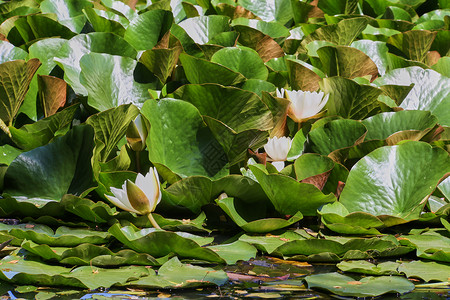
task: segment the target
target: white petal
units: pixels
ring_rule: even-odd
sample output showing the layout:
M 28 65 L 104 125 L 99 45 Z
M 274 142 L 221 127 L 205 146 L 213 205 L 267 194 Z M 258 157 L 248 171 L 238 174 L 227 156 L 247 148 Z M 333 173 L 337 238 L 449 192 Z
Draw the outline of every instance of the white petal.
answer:
M 272 160 L 277 161 L 284 161 L 287 159 L 287 155 L 290 149 L 292 142 L 290 138 L 289 137 L 285 137 L 277 138 L 279 137 L 275 137 L 273 138 L 269 138 L 268 142 L 264 147 L 265 150 L 267 154 Z
M 124 192 L 124 190 L 111 187 L 111 192 L 117 197 L 110 196 L 105 194 L 105 195 L 113 204 L 122 209 L 126 211 L 128 211 L 138 213 L 131 205 L 129 201 L 126 192 L 126 188 Z
M 272 164 L 277 170 L 279 172 L 284 168 L 285 164 L 285 162 L 283 161 L 275 161 L 273 162 L 272 163 Z
M 153 210 L 155 209 L 156 205 L 160 202 L 161 198 L 160 184 L 158 174 L 155 168 L 150 168 L 149 172 L 145 176 L 138 174 L 136 181 L 136 185 L 143 191 L 149 200 L 149 207 Z
M 276 96 L 279 98 L 285 98 L 285 91 L 282 87 L 279 91 L 279 89 L 276 89 Z
M 145 138 L 146 138 L 144 133 L 144 129 L 141 115 L 139 114 L 134 121 L 135 124 L 139 134 L 142 141 L 145 142 Z

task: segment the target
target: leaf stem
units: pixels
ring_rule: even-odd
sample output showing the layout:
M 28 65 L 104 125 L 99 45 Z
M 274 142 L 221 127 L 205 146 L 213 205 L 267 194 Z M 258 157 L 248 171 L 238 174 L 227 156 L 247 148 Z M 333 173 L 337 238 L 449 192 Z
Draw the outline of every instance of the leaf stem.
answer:
M 140 151 L 135 151 L 136 165 L 136 169 L 137 173 L 140 173 Z
M 158 229 L 162 229 L 161 228 L 158 224 L 150 212 L 147 216 L 154 228 Z
M 10 138 L 12 137 L 11 133 L 8 127 L 1 118 L 0 121 L 0 129 L 4 131 Z

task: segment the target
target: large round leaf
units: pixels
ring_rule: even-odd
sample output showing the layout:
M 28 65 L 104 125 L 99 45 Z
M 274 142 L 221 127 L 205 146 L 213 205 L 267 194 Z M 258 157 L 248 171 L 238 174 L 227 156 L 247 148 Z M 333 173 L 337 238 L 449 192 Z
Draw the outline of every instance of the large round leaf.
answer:
M 361 85 L 352 80 L 343 77 L 337 76 L 338 77 L 324 78 L 320 85 L 323 92 L 330 94 L 329 99 L 326 105 L 329 115 L 338 115 L 346 118 L 359 120 L 371 115 L 372 115 L 380 110 L 380 104 L 377 99 L 382 92 L 381 89 L 368 85 Z
M 226 161 L 225 154 L 219 144 L 212 136 L 209 130 L 203 127 L 203 120 L 197 109 L 191 104 L 185 101 L 170 99 L 163 99 L 158 102 L 151 100 L 147 101 L 140 112 L 150 121 L 151 125 L 150 131 L 147 140 L 147 144 L 149 151 L 150 162 L 164 165 L 176 174 L 182 177 L 186 177 L 194 175 L 199 175 L 209 177 L 222 177 L 228 173 L 224 168 Z
M 291 6 L 291 2 L 287 0 L 280 0 L 276 1 L 268 0 L 259 1 L 247 0 L 238 0 L 237 4 L 252 12 L 262 20 L 268 22 L 272 21 L 276 21 L 283 25 L 285 24 L 293 18 L 293 14 Z
M 124 36 L 125 40 L 129 42 L 136 50 L 147 50 L 152 49 L 170 28 L 173 20 L 172 12 L 164 10 L 152 10 L 139 15 L 132 20 L 126 30 Z
M 64 79 L 72 88 L 77 94 L 87 95 L 87 89 L 81 84 L 79 79 L 81 70 L 80 61 L 83 56 L 91 52 L 100 53 L 105 53 L 113 55 L 118 55 L 132 58 L 136 58 L 137 52 L 133 49 L 129 43 L 119 36 L 111 33 L 101 32 L 95 32 L 87 34 L 80 34 L 66 42 L 61 48 L 58 54 L 56 55 L 55 60 L 64 70 Z
M 189 18 L 177 24 L 186 31 L 186 32 L 193 41 L 198 44 L 206 44 L 215 36 L 223 32 L 230 31 L 229 18 L 225 16 L 213 15 L 209 16 L 201 16 L 197 17 Z
M 338 119 L 327 123 L 322 126 L 313 129 L 309 134 L 309 141 L 308 146 L 312 151 L 323 155 L 327 155 L 336 150 L 353 146 L 361 141 L 366 131 L 365 126 L 358 121 L 346 119 Z
M 264 63 L 255 50 L 249 48 L 243 47 L 235 48 L 237 47 L 230 47 L 228 48 L 224 48 L 218 51 L 211 57 L 211 61 L 225 66 L 232 70 L 240 73 L 248 79 L 257 79 L 266 80 L 268 75 L 268 71 Z
M 0 63 L 2 63 L 13 60 L 24 59 L 28 56 L 27 52 L 18 47 L 16 47 L 12 44 L 6 41 L 0 41 Z
M 387 293 L 406 293 L 412 291 L 415 285 L 403 277 L 395 276 L 366 277 L 357 282 L 351 277 L 336 273 L 326 273 L 324 274 L 319 274 L 308 276 L 305 279 L 309 288 L 313 288 L 324 289 L 341 296 L 366 297 L 372 297 L 381 295 Z
M 94 145 L 93 138 L 93 129 L 89 126 L 76 126 L 64 136 L 56 139 L 52 143 L 21 154 L 11 163 L 7 170 L 5 177 L 5 188 L 4 192 L 16 196 L 23 196 L 29 198 L 42 198 L 60 201 L 63 195 L 68 193 L 79 195 L 93 186 L 93 180 L 92 169 L 90 161 Z
M 203 115 L 212 117 L 224 123 L 235 132 L 241 132 L 249 129 L 268 130 L 273 127 L 272 119 L 272 115 L 267 107 L 256 94 L 251 92 L 232 87 L 225 87 L 215 84 L 204 84 L 202 85 L 185 85 L 175 91 L 174 96 L 189 102 L 193 104 L 199 111 Z
M 151 97 L 147 89 L 154 88 L 153 84 L 145 84 L 139 83 L 134 80 L 134 73 L 137 61 L 127 57 L 115 56 L 107 54 L 94 53 L 90 53 L 83 56 L 80 62 L 81 69 L 80 78 L 80 82 L 86 88 L 88 96 L 88 104 L 98 110 L 103 111 L 124 104 L 132 103 L 141 108 L 144 101 Z
M 414 84 L 413 88 L 400 105 L 401 108 L 409 110 L 424 110 L 429 111 L 438 118 L 440 125 L 450 126 L 450 78 L 446 77 L 431 69 L 423 69 L 419 67 L 407 67 L 409 68 L 396 69 L 391 71 L 381 78 L 379 78 L 373 82 L 379 86 L 384 85 L 407 85 Z
M 301 183 L 290 177 L 279 174 L 266 174 L 265 172 L 254 166 L 249 166 L 264 191 L 271 201 L 277 211 L 282 214 L 294 215 L 299 211 L 306 216 L 315 216 L 318 208 L 327 203 L 334 202 L 336 199 L 333 194 L 324 195 L 319 189 L 313 185 L 308 183 Z
M 423 135 L 427 133 L 427 129 L 433 128 L 437 124 L 437 119 L 430 112 L 424 111 L 410 111 L 407 110 L 403 111 L 381 113 L 361 121 L 366 127 L 368 131 L 365 140 L 378 139 L 386 139 L 393 134 L 398 132 L 405 131 L 410 133 L 407 139 L 411 139 L 413 135 L 420 139 Z
M 245 77 L 241 74 L 230 69 L 222 65 L 198 58 L 182 53 L 179 57 L 184 69 L 187 78 L 191 83 L 195 84 L 212 83 L 216 83 L 224 85 L 234 85 L 239 83 L 245 80 Z M 212 73 L 215 76 L 211 76 Z
M 407 220 L 419 218 L 420 208 L 424 205 L 423 200 L 434 190 L 442 176 L 450 170 L 450 159 L 447 152 L 439 148 L 433 148 L 428 144 L 420 142 L 407 142 L 400 145 L 383 147 L 375 150 L 360 160 L 352 169 L 340 197 L 340 201 L 350 212 L 363 211 L 377 216 L 384 215 L 399 217 Z

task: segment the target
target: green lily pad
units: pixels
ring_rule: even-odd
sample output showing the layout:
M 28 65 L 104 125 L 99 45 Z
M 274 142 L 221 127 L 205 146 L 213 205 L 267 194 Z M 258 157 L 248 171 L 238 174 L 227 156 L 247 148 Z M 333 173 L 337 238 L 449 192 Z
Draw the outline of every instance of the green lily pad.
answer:
M 159 165 L 164 165 L 174 173 L 182 177 L 197 175 L 213 178 L 219 178 L 227 175 L 228 171 L 224 167 L 226 163 L 225 155 L 222 149 L 218 143 L 207 129 L 203 127 L 203 120 L 199 112 L 194 105 L 181 100 L 169 99 L 163 99 L 158 102 L 151 100 L 146 102 L 141 111 L 142 115 L 146 117 L 151 123 L 150 131 L 146 142 L 149 150 L 149 158 L 152 163 L 157 164 L 159 174 L 165 177 L 159 169 Z
M 223 32 L 230 31 L 229 18 L 225 16 L 215 15 L 211 15 L 207 16 L 201 16 L 197 17 L 189 18 L 177 24 L 186 31 L 186 32 L 193 41 L 198 44 L 206 44 L 217 35 Z
M 378 70 L 377 66 L 367 54 L 355 48 L 347 46 L 340 46 L 336 45 L 334 46 L 325 46 L 318 49 L 317 53 L 322 64 L 323 71 L 330 77 L 333 76 L 339 76 L 350 79 L 353 79 L 357 77 L 369 76 L 373 81 L 378 75 Z
M 373 86 L 365 85 L 361 85 L 349 79 L 341 77 L 333 77 L 331 78 L 324 78 L 322 82 L 320 83 L 321 89 L 325 94 L 330 94 L 326 107 L 328 108 L 328 115 L 338 115 L 346 118 L 359 120 L 367 117 L 379 112 L 380 108 L 377 99 L 382 92 L 383 91 Z
M 319 69 L 303 61 L 289 58 L 285 60 L 289 78 L 289 82 L 292 89 L 296 90 L 311 91 L 316 91 L 319 87 L 319 83 L 321 79 L 325 77 L 325 74 Z
M 152 11 L 145 12 L 132 19 L 124 34 L 124 39 L 130 43 L 136 50 L 147 50 L 152 49 L 170 28 L 173 21 L 173 17 L 171 11 L 161 10 L 150 10 Z
M 83 11 L 87 19 L 94 29 L 96 33 L 97 32 L 113 33 L 118 36 L 123 37 L 125 32 L 125 27 L 128 27 L 130 21 L 122 15 L 115 13 L 111 11 L 100 10 L 86 7 Z
M 35 224 L 26 224 L 12 225 L 0 224 L 0 231 L 17 238 L 12 242 L 17 245 L 21 240 L 26 239 L 41 244 L 46 244 L 52 246 L 75 246 L 83 243 L 100 244 L 107 242 L 110 238 L 110 234 L 106 232 L 89 230 L 87 229 L 74 229 L 63 226 L 59 227 L 54 231 L 49 227 L 45 225 Z
M 429 69 L 425 70 L 419 67 L 407 67 L 409 68 L 396 69 L 389 72 L 384 76 L 374 81 L 375 84 L 379 86 L 390 84 L 395 85 L 409 85 L 413 83 L 415 85 L 401 104 L 400 107 L 406 110 L 422 110 L 429 111 L 438 118 L 440 125 L 450 125 L 450 109 L 448 109 L 450 104 L 450 97 L 448 97 L 448 92 L 450 85 L 450 78 L 444 76 L 433 70 Z
M 0 87 L 0 93 L 2 96 L 0 101 L 2 105 L 0 107 L 0 118 L 6 125 L 12 125 L 15 118 L 23 102 L 31 81 L 35 73 L 41 64 L 38 59 L 30 59 L 27 63 L 23 60 L 18 60 L 7 62 L 0 64 L 0 78 L 1 82 Z
M 198 243 L 191 239 L 191 237 L 195 238 L 196 236 L 184 233 L 185 237 L 176 233 L 165 231 L 159 231 L 152 228 L 143 229 L 139 231 L 135 227 L 129 226 L 123 227 L 121 228 L 119 224 L 114 224 L 109 230 L 110 233 L 123 244 L 132 249 L 141 253 L 146 253 L 151 255 L 156 258 L 162 257 L 172 253 L 181 258 L 186 258 L 215 263 L 222 263 L 225 261 L 212 250 L 206 248 L 202 248 Z
M 361 211 L 377 216 L 383 215 L 392 216 L 408 220 L 418 219 L 421 210 L 424 204 L 423 199 L 429 195 L 437 185 L 440 179 L 448 170 L 450 166 L 450 160 L 447 153 L 437 148 L 432 148 L 428 144 L 420 142 L 407 142 L 400 145 L 378 148 L 360 160 L 352 169 L 340 197 L 340 202 L 351 212 Z M 408 180 L 406 180 L 403 174 L 408 174 Z
M 5 175 L 5 188 L 4 192 L 14 196 L 20 196 L 30 198 L 41 198 L 59 201 L 66 194 L 82 195 L 86 191 L 94 186 L 92 171 L 90 160 L 92 155 L 93 146 L 93 129 L 89 126 L 76 126 L 62 137 L 54 139 L 52 143 L 42 146 L 21 154 L 10 164 Z
M 318 239 L 296 240 L 288 242 L 278 247 L 273 251 L 294 260 L 305 260 L 313 262 L 337 262 L 342 260 L 355 259 L 366 259 L 378 257 L 388 257 L 401 256 L 414 250 L 409 246 L 403 246 L 396 240 L 375 237 L 370 239 L 362 238 L 353 238 L 340 240 L 324 239 Z
M 8 282 L 33 285 L 58 286 L 69 286 L 73 287 L 95 289 L 101 287 L 109 288 L 114 285 L 122 285 L 129 281 L 138 279 L 143 276 L 147 276 L 155 272 L 143 266 L 130 266 L 113 269 L 106 269 L 96 268 L 94 269 L 90 266 L 84 266 L 73 269 L 45 264 L 36 261 L 26 260 L 22 257 L 18 256 L 8 256 L 2 259 L 3 268 L 0 268 L 0 278 Z
M 211 117 L 218 120 L 236 132 L 240 132 L 251 129 L 266 130 L 271 129 L 273 126 L 271 113 L 267 107 L 256 94 L 233 87 L 225 87 L 215 84 L 208 84 L 196 85 L 185 85 L 176 90 L 174 93 L 175 98 L 182 99 L 191 103 L 197 108 L 202 115 Z M 216 136 L 216 140 L 220 140 L 220 136 Z
M 210 246 L 206 247 L 217 253 L 220 257 L 224 259 L 228 265 L 235 264 L 238 260 L 247 261 L 256 257 L 257 251 L 255 247 L 248 243 L 240 240 L 239 240 L 229 244 L 223 244 L 214 246 Z
M 299 234 L 294 231 L 286 231 L 279 235 L 268 234 L 266 235 L 252 235 L 244 234 L 238 238 L 241 241 L 243 241 L 253 245 L 259 250 L 263 252 L 263 253 L 272 254 L 277 248 L 286 243 L 293 240 L 303 240 L 306 238 Z
M 414 290 L 414 284 L 403 277 L 394 276 L 366 277 L 358 281 L 357 281 L 351 277 L 336 273 L 327 273 L 323 274 L 319 274 L 307 276 L 305 279 L 309 288 L 324 289 L 335 294 L 342 296 L 365 297 L 373 297 L 382 295 L 388 293 L 406 293 Z
M 427 30 L 413 30 L 409 31 L 403 32 L 402 33 L 390 36 L 387 42 L 400 50 L 411 60 L 423 62 L 436 36 L 436 32 L 432 32 Z
M 124 104 L 132 103 L 139 107 L 141 107 L 145 100 L 151 98 L 148 89 L 156 87 L 151 83 L 144 84 L 136 82 L 134 78 L 134 74 L 137 62 L 131 58 L 91 52 L 83 56 L 80 60 L 81 73 L 80 74 L 80 83 L 86 88 L 88 96 L 88 104 L 99 111 L 103 111 Z
M 37 199 L 30 199 L 22 198 L 16 199 L 7 194 L 3 194 L 0 200 L 0 215 L 3 217 L 25 217 L 29 216 L 33 217 L 48 216 L 60 216 L 64 215 L 65 211 L 61 208 L 61 204 L 58 202 L 53 200 Z
M 9 129 L 11 133 L 11 138 L 14 142 L 14 143 L 25 151 L 28 151 L 38 147 L 46 145 L 57 133 L 63 133 L 67 130 L 73 119 L 77 109 L 78 109 L 79 105 L 73 105 L 55 114 L 31 124 L 25 125 L 18 129 L 14 127 L 10 126 Z
M 439 234 L 416 234 L 412 235 L 402 236 L 398 241 L 403 245 L 415 247 L 417 251 L 416 255 L 419 257 L 434 260 L 445 262 L 450 262 L 450 238 Z
M 385 225 L 382 220 L 370 214 L 362 212 L 356 212 L 350 213 L 341 202 L 333 202 L 335 203 L 328 204 L 322 207 L 318 212 L 325 226 L 334 231 L 342 234 L 365 235 L 376 235 L 380 234 L 377 229 L 383 228 Z
M 345 19 L 336 24 L 326 25 L 319 28 L 305 38 L 301 43 L 304 47 L 311 42 L 317 40 L 322 40 L 331 42 L 337 45 L 350 45 L 356 38 L 365 28 L 367 25 L 367 19 L 363 17 L 357 17 L 355 18 Z
M 437 119 L 430 112 L 406 110 L 404 111 L 381 113 L 361 121 L 368 130 L 366 135 L 365 140 L 380 139 L 380 140 L 389 139 L 397 141 L 400 137 L 402 140 L 404 136 L 399 136 L 400 132 L 406 131 L 407 137 L 406 139 L 413 139 L 411 138 L 419 139 L 423 137 L 428 131 L 436 125 Z M 394 136 L 397 132 L 397 136 Z
M 337 119 L 312 129 L 309 133 L 308 147 L 314 152 L 323 155 L 328 155 L 336 150 L 353 146 L 359 143 L 362 139 L 367 130 L 361 122 L 355 120 L 345 119 Z
M 225 272 L 221 270 L 217 270 L 210 268 L 195 266 L 188 264 L 183 264 L 175 257 L 174 257 L 163 265 L 158 271 L 158 275 L 150 275 L 131 282 L 127 285 L 145 288 L 186 288 L 213 285 L 217 285 L 219 286 L 224 284 L 229 280 Z
M 268 22 L 275 21 L 283 25 L 293 18 L 291 6 L 290 1 L 286 0 L 281 0 L 274 3 L 267 0 L 260 1 L 244 0 L 238 0 L 237 4 L 252 12 L 252 13 L 261 18 L 261 20 Z
M 274 231 L 291 225 L 299 221 L 303 218 L 301 212 L 298 212 L 288 220 L 280 218 L 265 218 L 264 210 L 255 209 L 250 211 L 249 207 L 241 204 L 233 198 L 228 197 L 217 201 L 218 205 L 222 208 L 237 225 L 247 232 L 260 233 L 265 233 Z
M 200 58 L 198 58 L 182 53 L 179 57 L 184 69 L 186 76 L 190 83 L 196 84 L 211 83 L 215 83 L 227 86 L 228 85 L 235 85 L 245 80 L 245 78 L 241 73 L 236 72 L 231 69 L 216 63 L 211 62 Z M 210 76 L 210 74 L 215 74 L 215 76 Z
M 250 27 L 262 32 L 262 33 L 271 37 L 275 39 L 279 38 L 288 37 L 290 34 L 288 29 L 281 24 L 277 22 L 268 22 L 260 20 L 241 17 L 241 18 L 234 19 L 231 23 L 231 26 L 241 25 Z
M 111 33 L 101 32 L 94 32 L 87 34 L 81 34 L 76 36 L 65 43 L 61 48 L 55 58 L 55 62 L 59 64 L 64 71 L 64 79 L 72 88 L 76 94 L 87 95 L 87 87 L 80 82 L 80 75 L 81 71 L 80 60 L 84 55 L 92 52 L 97 53 L 103 53 L 132 58 L 132 59 L 136 58 L 137 54 L 136 50 L 126 41 L 121 37 Z
M 41 2 L 40 8 L 43 13 L 51 13 L 55 14 L 59 22 L 74 32 L 79 33 L 81 32 L 86 22 L 86 18 L 83 14 L 82 9 L 88 7 L 92 7 L 92 3 L 88 1 L 84 0 L 80 1 L 67 0 L 56 2 L 48 0 L 45 0 Z
M 450 278 L 450 266 L 445 264 L 433 262 L 415 261 L 409 262 L 404 262 L 398 267 L 398 271 L 403 273 L 409 278 L 413 277 L 422 279 L 427 282 L 432 281 L 437 281 L 448 282 Z
M 126 104 L 106 110 L 91 116 L 86 122 L 94 128 L 94 135 L 96 144 L 95 153 L 96 159 L 102 162 L 106 162 L 110 155 L 115 149 L 119 141 L 122 139 L 126 132 L 129 123 L 133 121 L 139 113 L 139 111 L 134 105 Z
M 248 79 L 255 79 L 266 80 L 268 75 L 268 71 L 262 60 L 256 51 L 252 49 L 245 47 L 241 47 L 237 48 L 233 47 L 227 47 L 229 48 L 224 48 L 216 52 L 211 58 L 211 62 L 217 63 L 227 67 L 236 72 L 238 72 L 244 76 Z
M 16 47 L 12 44 L 6 41 L 0 41 L 0 63 L 3 63 L 8 61 L 19 60 L 23 60 L 28 56 L 27 52 L 18 47 Z
M 358 260 L 354 261 L 343 261 L 337 264 L 337 267 L 342 271 L 346 272 L 359 273 L 371 275 L 401 275 L 397 269 L 402 264 L 398 262 L 385 262 L 377 264 L 374 264 L 367 261 L 362 260 Z
M 96 223 L 105 223 L 109 220 L 113 218 L 116 213 L 117 215 L 116 208 L 112 208 L 104 202 L 100 201 L 95 202 L 91 200 L 67 194 L 63 196 L 63 197 L 59 203 L 63 206 L 65 210 L 74 214 L 85 220 Z
M 170 211 L 177 208 L 178 205 L 186 208 L 195 213 L 200 213 L 202 206 L 206 205 L 211 202 L 213 198 L 211 194 L 212 186 L 211 179 L 201 176 L 190 176 L 174 183 L 163 191 L 161 205 L 160 203 L 161 209 Z
M 147 254 L 134 252 L 134 251 L 126 249 L 115 252 L 106 247 L 89 244 L 81 244 L 73 248 L 61 247 L 51 247 L 45 244 L 40 245 L 26 239 L 21 245 L 21 247 L 29 252 L 46 260 L 57 261 L 62 264 L 68 265 L 87 266 L 110 266 L 133 265 L 156 266 L 161 264 L 158 260 Z
M 249 166 L 250 169 L 256 177 L 262 188 L 271 201 L 277 211 L 282 214 L 294 215 L 298 212 L 300 212 L 305 216 L 315 216 L 318 208 L 324 204 L 334 202 L 337 198 L 332 194 L 325 195 L 314 185 L 306 183 L 301 183 L 290 177 L 279 174 L 266 174 L 265 172 L 254 166 Z

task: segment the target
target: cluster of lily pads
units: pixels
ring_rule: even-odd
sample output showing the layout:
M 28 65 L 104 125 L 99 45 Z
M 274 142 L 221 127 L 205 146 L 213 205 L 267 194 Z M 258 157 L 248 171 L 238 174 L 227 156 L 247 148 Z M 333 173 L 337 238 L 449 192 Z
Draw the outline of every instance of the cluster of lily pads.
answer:
M 291 260 L 338 263 L 340 271 L 372 275 L 358 281 L 339 273 L 316 274 L 283 283 L 327 290 L 343 296 L 375 296 L 390 292 L 407 293 L 416 287 L 404 276 L 448 284 L 450 271 L 450 178 L 450 5 L 448 1 L 335 0 L 188 0 L 130 1 L 102 0 L 19 0 L 0 2 L 0 218 L 0 241 L 4 256 L 0 261 L 0 279 L 18 285 L 63 286 L 87 289 L 108 288 L 176 288 L 226 284 L 229 278 L 222 268 L 240 260 L 247 261 L 259 254 Z M 414 261 L 377 263 L 376 258 L 413 258 Z

